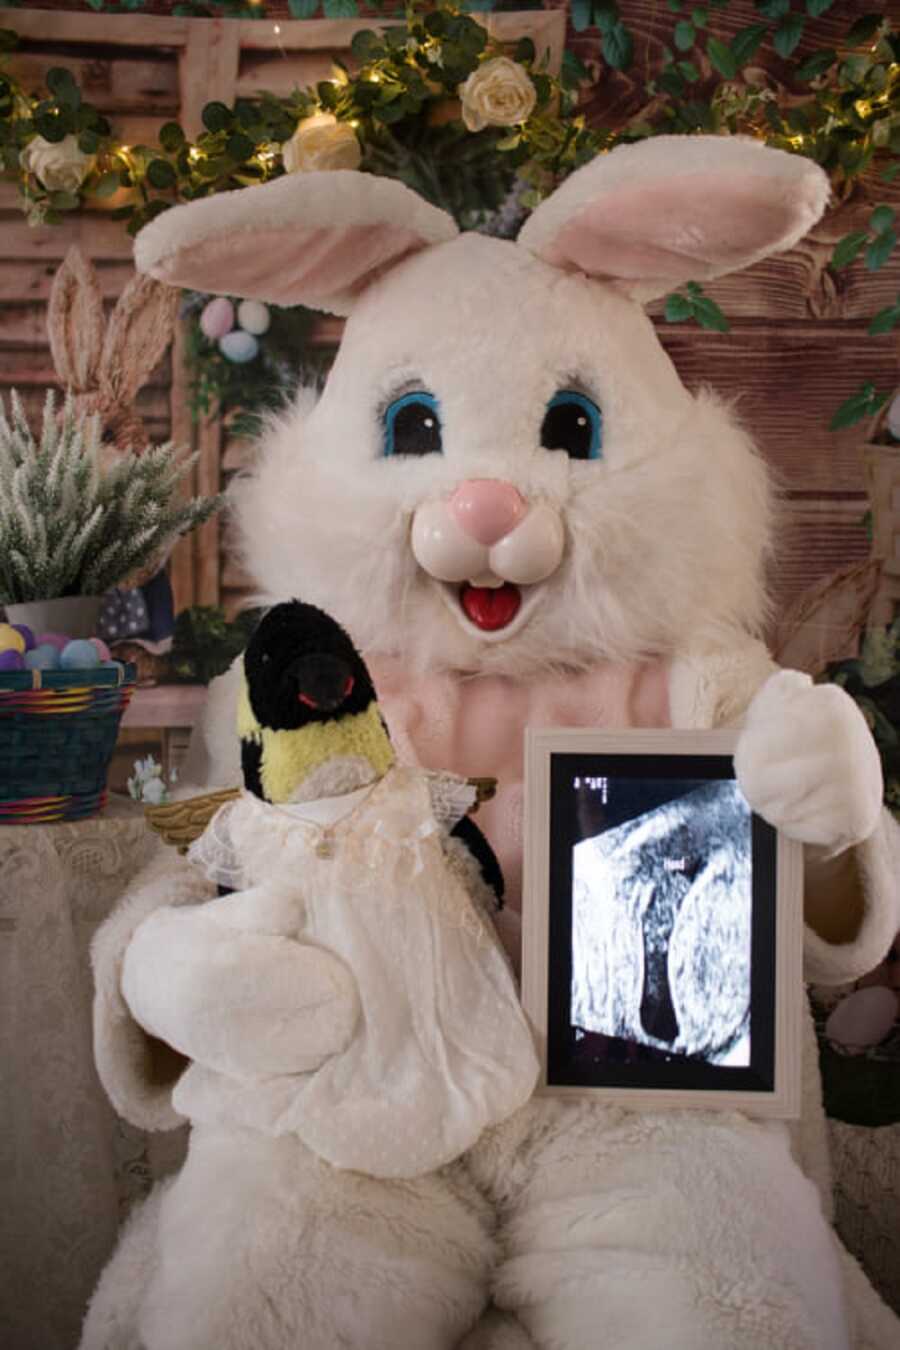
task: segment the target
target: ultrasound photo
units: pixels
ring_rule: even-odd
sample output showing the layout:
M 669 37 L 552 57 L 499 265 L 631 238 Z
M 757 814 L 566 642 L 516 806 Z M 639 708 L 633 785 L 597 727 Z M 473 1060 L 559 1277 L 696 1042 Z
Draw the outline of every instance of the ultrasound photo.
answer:
M 632 1045 L 642 1056 L 695 1058 L 711 1065 L 740 1067 L 750 1065 L 750 977 L 752 900 L 750 808 L 734 781 L 604 779 L 574 780 L 582 833 L 591 833 L 573 848 L 571 1025 L 577 1037 L 598 1045 L 598 1037 Z

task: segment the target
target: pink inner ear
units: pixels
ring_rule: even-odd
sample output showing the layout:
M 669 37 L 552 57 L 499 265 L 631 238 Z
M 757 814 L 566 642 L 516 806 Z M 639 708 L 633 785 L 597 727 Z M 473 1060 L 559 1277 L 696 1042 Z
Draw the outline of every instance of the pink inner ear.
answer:
M 542 255 L 555 266 L 578 269 L 598 278 L 659 279 L 674 282 L 707 277 L 745 265 L 750 258 L 773 247 L 795 227 L 803 202 L 790 202 L 791 184 L 784 184 L 784 196 L 774 194 L 770 178 L 717 174 L 714 179 L 705 174 L 683 175 L 667 182 L 622 188 L 585 206 L 559 233 Z
M 385 225 L 363 225 L 343 227 L 271 228 L 237 231 L 180 248 L 162 262 L 154 275 L 172 284 L 188 285 L 193 289 L 263 299 L 280 305 L 302 304 L 327 307 L 330 300 L 360 292 L 379 268 L 422 246 L 422 239 L 416 232 Z

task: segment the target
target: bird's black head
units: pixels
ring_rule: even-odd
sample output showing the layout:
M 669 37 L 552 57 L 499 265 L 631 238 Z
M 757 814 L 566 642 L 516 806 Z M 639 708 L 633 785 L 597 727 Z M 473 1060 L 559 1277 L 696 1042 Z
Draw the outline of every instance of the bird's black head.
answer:
M 263 616 L 245 651 L 244 662 L 249 698 L 253 714 L 262 726 L 275 730 L 293 730 L 313 722 L 321 722 L 365 711 L 376 697 L 367 668 L 344 629 L 325 613 L 311 605 L 295 600 L 276 605 Z

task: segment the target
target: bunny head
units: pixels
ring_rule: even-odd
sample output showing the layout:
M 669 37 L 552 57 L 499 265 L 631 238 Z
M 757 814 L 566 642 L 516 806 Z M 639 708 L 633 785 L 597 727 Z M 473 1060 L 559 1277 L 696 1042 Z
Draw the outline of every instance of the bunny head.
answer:
M 104 438 L 120 449 L 142 450 L 150 439 L 134 406 L 139 389 L 147 380 L 171 340 L 179 298 L 177 291 L 141 275 L 133 277 L 127 284 L 106 323 L 100 286 L 93 266 L 75 245 L 71 247 L 54 278 L 48 305 L 48 333 L 54 365 L 60 382 L 74 394 L 77 413 L 99 414 Z
M 626 660 L 673 652 L 715 628 L 757 628 L 765 613 L 763 569 L 770 536 L 771 501 L 766 472 L 747 437 L 711 393 L 688 394 L 660 345 L 641 303 L 683 283 L 716 277 L 793 245 L 821 215 L 828 197 L 827 177 L 812 163 L 738 138 L 678 137 L 621 147 L 579 170 L 534 212 L 515 243 L 458 232 L 450 218 L 395 182 L 349 171 L 300 175 L 172 210 L 137 237 L 137 266 L 162 280 L 287 304 L 300 302 L 349 316 L 339 353 L 320 397 L 307 392 L 268 434 L 258 468 L 235 495 L 245 558 L 266 602 L 298 594 L 335 614 L 366 652 L 399 654 L 412 668 L 524 674 L 555 666 L 585 668 L 601 657 Z

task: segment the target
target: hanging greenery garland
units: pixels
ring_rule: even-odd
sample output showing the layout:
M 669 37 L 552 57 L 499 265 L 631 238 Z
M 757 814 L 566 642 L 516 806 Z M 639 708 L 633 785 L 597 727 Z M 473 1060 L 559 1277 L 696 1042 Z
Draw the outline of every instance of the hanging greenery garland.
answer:
M 323 373 L 326 358 L 307 345 L 317 315 L 302 307 L 281 308 L 250 300 L 238 301 L 189 291 L 182 307 L 182 317 L 186 318 L 186 355 L 191 391 L 191 412 L 198 419 L 214 414 L 232 414 L 231 434 L 251 438 L 259 433 L 261 417 L 283 407 L 301 382 L 308 383 Z
M 778 148 L 810 157 L 828 171 L 838 200 L 846 197 L 863 175 L 871 187 L 900 173 L 900 34 L 882 14 L 868 14 L 851 25 L 840 44 L 816 51 L 791 73 L 807 95 L 774 91 L 751 63 L 768 41 L 784 60 L 798 47 L 806 23 L 831 9 L 830 0 L 805 0 L 806 15 L 795 12 L 789 0 L 754 0 L 761 17 L 727 42 L 709 33 L 710 10 L 727 8 L 727 0 L 683 10 L 682 0 L 669 0 L 673 39 L 657 78 L 646 83 L 647 106 L 639 117 L 616 127 L 589 127 L 577 106 L 588 71 L 568 52 L 558 78 L 526 37 L 511 52 L 493 40 L 460 0 L 440 0 L 426 11 L 410 0 L 402 23 L 357 33 L 352 42 L 355 72 L 336 62 L 332 78 L 283 98 L 270 94 L 205 105 L 202 134 L 191 140 L 176 121 L 162 125 L 157 146 L 122 144 L 101 112 L 84 99 L 72 74 L 62 65 L 48 71 L 45 91 L 27 92 L 9 69 L 0 70 L 0 165 L 17 181 L 29 221 L 55 224 L 90 199 L 104 201 L 132 234 L 174 204 L 312 169 L 356 168 L 397 178 L 454 216 L 463 229 L 483 227 L 515 191 L 516 207 L 530 210 L 570 172 L 618 144 L 660 134 L 723 133 L 752 135 Z M 860 258 L 871 271 L 883 266 L 897 244 L 894 210 L 876 200 L 866 230 L 855 230 L 836 245 L 831 266 L 844 268 Z M 614 0 L 574 0 L 571 13 L 576 30 L 597 24 L 607 64 L 625 70 L 633 59 L 633 39 Z M 695 284 L 667 301 L 666 319 L 724 330 L 728 323 L 714 302 Z M 832 426 L 844 426 L 877 412 L 890 394 L 866 384 L 836 412 Z M 899 300 L 873 318 L 872 332 L 886 333 L 900 321 Z M 0 29 L 0 53 L 16 49 L 16 33 Z M 177 8 L 223 13 L 221 3 Z M 247 353 L 250 345 L 237 336 L 230 345 Z M 261 369 L 254 353 L 245 359 L 256 375 Z M 216 360 L 237 361 L 218 345 Z

